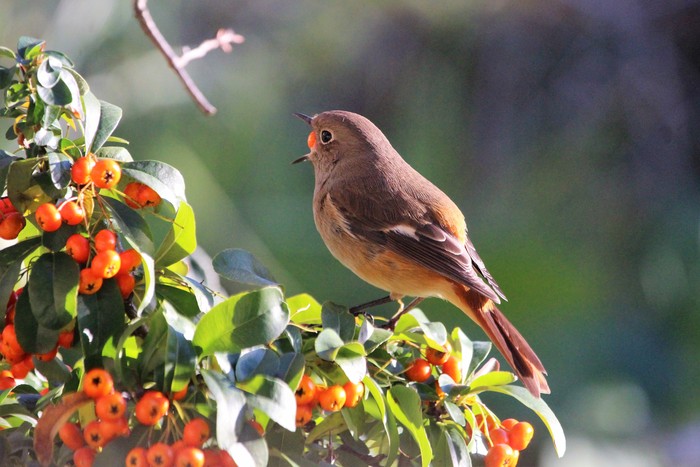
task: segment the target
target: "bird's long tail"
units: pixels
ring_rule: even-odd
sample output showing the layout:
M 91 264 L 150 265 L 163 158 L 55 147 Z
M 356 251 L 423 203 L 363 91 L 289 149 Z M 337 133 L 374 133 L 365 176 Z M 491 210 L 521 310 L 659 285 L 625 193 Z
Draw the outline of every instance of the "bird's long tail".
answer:
M 546 371 L 536 354 L 520 333 L 507 319 L 491 300 L 476 292 L 458 284 L 454 284 L 454 289 L 457 300 L 450 300 L 476 322 L 486 333 L 522 381 L 524 385 L 535 397 L 539 397 L 541 393 L 551 393 L 545 377 Z

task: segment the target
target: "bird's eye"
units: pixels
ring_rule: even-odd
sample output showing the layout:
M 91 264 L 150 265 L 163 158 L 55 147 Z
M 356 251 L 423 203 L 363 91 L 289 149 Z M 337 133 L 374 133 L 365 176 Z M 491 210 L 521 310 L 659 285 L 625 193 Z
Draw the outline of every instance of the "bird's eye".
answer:
M 322 130 L 321 135 L 321 140 L 323 144 L 329 143 L 332 139 L 333 137 L 330 131 L 326 130 Z

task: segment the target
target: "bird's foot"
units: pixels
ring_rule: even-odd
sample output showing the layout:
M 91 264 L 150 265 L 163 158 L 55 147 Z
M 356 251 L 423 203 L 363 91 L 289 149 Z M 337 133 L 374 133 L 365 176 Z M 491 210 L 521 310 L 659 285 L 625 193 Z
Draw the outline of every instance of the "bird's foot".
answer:
M 384 304 L 389 302 L 393 300 L 390 295 L 362 304 L 352 307 L 348 310 L 355 316 L 361 315 L 367 315 L 366 310 L 370 308 Z

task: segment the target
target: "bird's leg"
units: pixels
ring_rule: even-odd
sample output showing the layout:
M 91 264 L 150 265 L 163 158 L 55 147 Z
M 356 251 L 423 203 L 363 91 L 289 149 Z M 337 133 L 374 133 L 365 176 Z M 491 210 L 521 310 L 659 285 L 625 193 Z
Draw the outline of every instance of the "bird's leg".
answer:
M 424 297 L 416 297 L 406 306 L 404 307 L 402 302 L 399 299 L 399 303 L 401 303 L 401 306 L 399 310 L 383 327 L 385 329 L 393 330 L 400 317 L 417 306 L 419 304 L 426 298 Z
M 390 294 L 386 296 L 363 304 L 351 307 L 349 310 L 352 314 L 356 316 L 360 314 L 364 314 L 367 309 L 387 303 L 393 300 Z

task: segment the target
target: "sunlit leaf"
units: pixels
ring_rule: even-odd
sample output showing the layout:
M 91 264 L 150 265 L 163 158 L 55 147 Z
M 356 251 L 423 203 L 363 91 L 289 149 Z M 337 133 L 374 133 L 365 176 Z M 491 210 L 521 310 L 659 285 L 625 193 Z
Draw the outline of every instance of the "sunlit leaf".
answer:
M 250 253 L 241 249 L 228 249 L 222 251 L 213 258 L 212 264 L 216 272 L 223 277 L 229 280 L 243 284 L 261 287 L 277 285 L 277 283 L 267 268 L 261 263 Z
M 433 452 L 423 424 L 423 418 L 421 408 L 421 399 L 415 389 L 407 386 L 395 385 L 387 392 L 387 402 L 389 407 L 399 423 L 401 423 L 409 432 L 419 446 L 421 454 L 421 466 L 427 467 L 433 459 Z
M 238 352 L 242 349 L 268 343 L 275 339 L 283 332 L 289 321 L 289 313 L 280 289 L 273 287 L 269 287 L 250 292 L 238 294 L 214 306 L 198 323 L 193 340 L 193 343 L 198 350 L 200 358 L 218 352 Z

